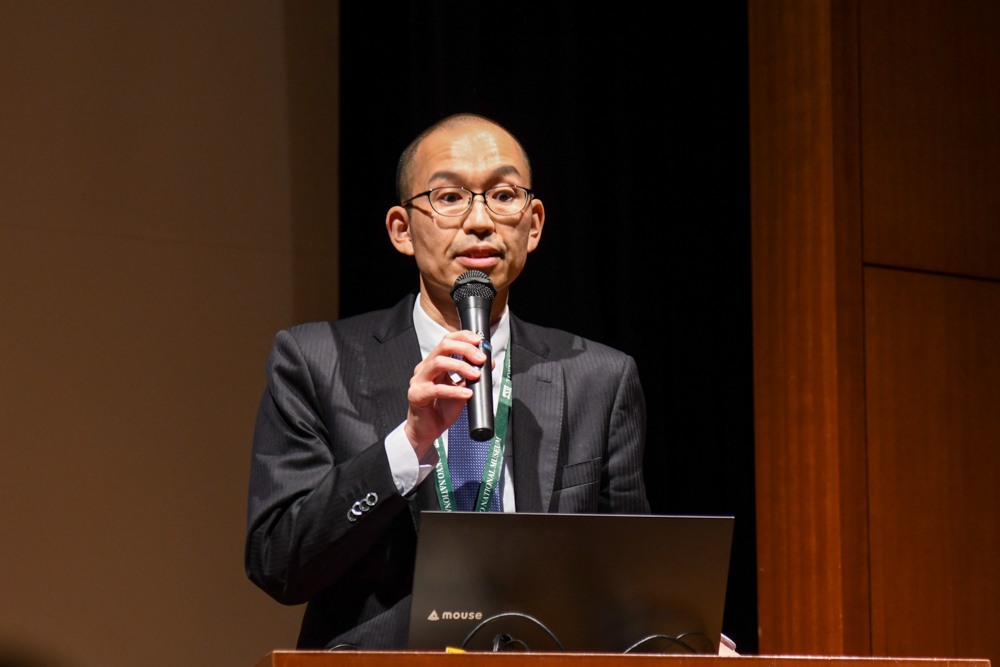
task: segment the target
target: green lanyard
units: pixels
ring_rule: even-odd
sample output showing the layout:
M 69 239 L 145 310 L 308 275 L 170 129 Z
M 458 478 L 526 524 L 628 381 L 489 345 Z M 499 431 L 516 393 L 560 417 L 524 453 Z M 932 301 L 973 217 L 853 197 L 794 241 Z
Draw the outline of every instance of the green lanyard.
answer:
M 508 343 L 504 363 L 499 402 L 495 422 L 495 434 L 490 444 L 483 476 L 474 510 L 478 512 L 487 512 L 496 488 L 501 467 L 512 399 L 512 388 L 510 370 L 511 347 Z M 434 443 L 439 459 L 434 471 L 436 491 L 441 509 L 445 511 L 456 511 L 454 494 L 444 446 L 443 438 L 439 437 Z

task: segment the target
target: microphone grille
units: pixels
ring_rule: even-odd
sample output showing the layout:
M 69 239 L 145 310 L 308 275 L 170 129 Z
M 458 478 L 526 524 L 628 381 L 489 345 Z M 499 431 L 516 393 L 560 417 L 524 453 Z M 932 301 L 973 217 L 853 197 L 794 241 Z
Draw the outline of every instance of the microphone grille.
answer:
M 469 297 L 479 297 L 491 301 L 495 298 L 497 290 L 485 273 L 479 270 L 469 270 L 461 275 L 456 281 L 451 291 L 451 295 L 456 304 L 462 300 Z

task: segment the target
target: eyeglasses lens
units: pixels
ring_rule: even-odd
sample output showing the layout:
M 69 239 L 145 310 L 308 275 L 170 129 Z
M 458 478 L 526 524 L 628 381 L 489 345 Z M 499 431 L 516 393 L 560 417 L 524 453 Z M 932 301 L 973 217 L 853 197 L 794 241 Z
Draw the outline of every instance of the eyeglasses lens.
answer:
M 439 188 L 430 193 L 430 202 L 435 211 L 442 215 L 449 216 L 456 216 L 464 214 L 471 206 L 474 194 L 462 188 Z M 527 195 L 523 189 L 511 186 L 500 186 L 486 191 L 483 195 L 486 203 L 490 210 L 499 215 L 511 215 L 519 213 L 524 207 Z

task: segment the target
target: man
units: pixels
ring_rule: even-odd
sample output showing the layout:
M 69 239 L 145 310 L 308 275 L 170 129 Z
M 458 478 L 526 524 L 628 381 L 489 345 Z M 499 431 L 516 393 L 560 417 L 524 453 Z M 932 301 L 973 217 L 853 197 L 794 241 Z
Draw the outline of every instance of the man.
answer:
M 484 271 L 498 289 L 491 316 L 496 409 L 504 364 L 510 361 L 512 398 L 500 484 L 489 505 L 492 511 L 648 513 L 642 474 L 645 408 L 634 361 L 624 354 L 564 332 L 526 324 L 507 310 L 509 289 L 540 240 L 545 220 L 544 205 L 531 191 L 529 159 L 519 143 L 502 126 L 481 117 L 465 114 L 445 119 L 418 136 L 401 157 L 397 178 L 401 205 L 390 208 L 385 223 L 395 249 L 416 259 L 421 291 L 388 310 L 332 322 L 303 325 L 278 333 L 267 367 L 268 386 L 260 405 L 253 446 L 245 562 L 249 578 L 285 605 L 308 602 L 298 643 L 299 648 L 352 647 L 382 649 L 405 648 L 419 511 L 441 508 L 430 473 L 445 451 L 459 509 L 469 510 L 479 488 L 486 451 L 469 437 L 464 407 L 472 392 L 464 384 L 479 377 L 484 357 L 476 334 L 462 330 L 450 291 L 456 279 L 469 268 Z

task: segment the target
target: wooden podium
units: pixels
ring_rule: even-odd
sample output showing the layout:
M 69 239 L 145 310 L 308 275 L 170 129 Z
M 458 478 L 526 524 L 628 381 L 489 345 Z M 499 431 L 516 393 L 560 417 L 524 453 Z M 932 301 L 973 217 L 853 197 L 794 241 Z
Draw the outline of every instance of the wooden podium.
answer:
M 907 658 L 780 656 L 745 656 L 733 657 L 648 654 L 514 653 L 372 652 L 346 651 L 331 652 L 313 651 L 274 651 L 257 663 L 256 667 L 433 667 L 439 665 L 450 667 L 615 667 L 702 667 L 991 667 L 988 659 Z

